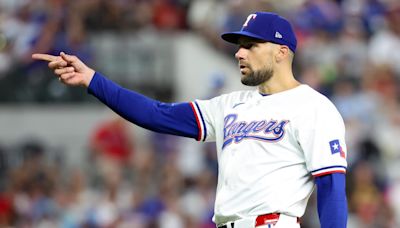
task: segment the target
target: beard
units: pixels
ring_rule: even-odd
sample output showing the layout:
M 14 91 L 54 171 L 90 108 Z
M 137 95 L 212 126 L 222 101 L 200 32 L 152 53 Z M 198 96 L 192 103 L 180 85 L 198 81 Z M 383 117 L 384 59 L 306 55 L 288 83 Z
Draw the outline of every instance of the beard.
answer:
M 249 70 L 251 71 L 248 75 L 244 75 L 241 79 L 242 84 L 249 86 L 257 86 L 269 80 L 273 75 L 273 69 L 269 68 L 270 69 L 266 69 L 255 71 Z

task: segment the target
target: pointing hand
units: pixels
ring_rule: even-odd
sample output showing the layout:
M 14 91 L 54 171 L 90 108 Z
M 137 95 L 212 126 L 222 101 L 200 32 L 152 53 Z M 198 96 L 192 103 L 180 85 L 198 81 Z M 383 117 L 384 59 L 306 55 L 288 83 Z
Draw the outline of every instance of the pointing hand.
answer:
M 36 60 L 43 60 L 49 62 L 48 65 L 49 68 L 54 70 L 54 73 L 58 76 L 60 81 L 67 85 L 74 86 L 81 86 L 88 87 L 93 76 L 95 71 L 87 66 L 77 57 L 72 55 L 68 55 L 61 51 L 60 56 L 57 56 L 46 54 L 37 53 L 32 55 L 32 58 Z

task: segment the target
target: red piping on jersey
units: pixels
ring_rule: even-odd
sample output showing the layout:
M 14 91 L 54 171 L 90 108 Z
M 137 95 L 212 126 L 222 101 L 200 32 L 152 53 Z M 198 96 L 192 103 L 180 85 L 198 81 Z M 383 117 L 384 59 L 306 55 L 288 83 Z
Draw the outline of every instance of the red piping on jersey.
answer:
M 197 141 L 200 141 L 202 137 L 202 129 L 200 124 L 200 120 L 198 115 L 193 104 L 193 102 L 190 102 L 190 105 L 195 115 L 196 120 L 198 128 L 199 129 Z
M 318 177 L 330 174 L 337 173 L 344 173 L 345 175 L 346 171 L 342 170 L 335 170 L 331 171 L 320 173 L 312 176 L 314 177 Z

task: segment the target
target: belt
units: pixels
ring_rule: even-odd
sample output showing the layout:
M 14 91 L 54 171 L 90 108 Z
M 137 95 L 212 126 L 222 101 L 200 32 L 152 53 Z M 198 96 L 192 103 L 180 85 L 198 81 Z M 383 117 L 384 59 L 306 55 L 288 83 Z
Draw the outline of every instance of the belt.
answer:
M 270 213 L 272 214 L 268 214 L 257 216 L 256 220 L 255 227 L 267 224 L 274 224 L 274 225 L 278 222 L 280 215 L 279 213 Z
M 255 222 L 255 227 L 265 225 L 271 224 L 274 225 L 278 222 L 280 215 L 280 213 L 269 213 L 271 214 L 266 214 L 257 216 Z M 229 223 L 218 226 L 218 228 L 234 228 L 235 222 L 231 222 Z M 297 222 L 300 223 L 300 219 L 298 218 L 297 217 Z

